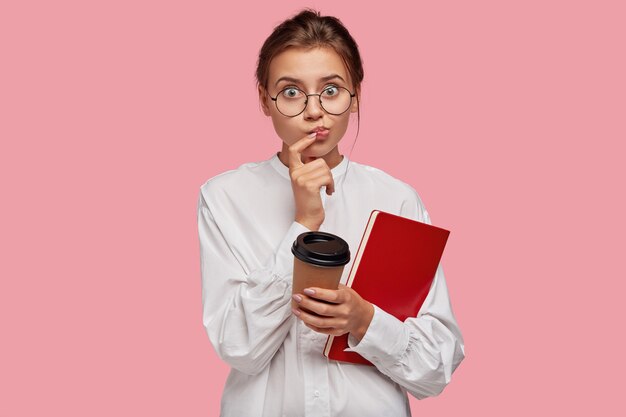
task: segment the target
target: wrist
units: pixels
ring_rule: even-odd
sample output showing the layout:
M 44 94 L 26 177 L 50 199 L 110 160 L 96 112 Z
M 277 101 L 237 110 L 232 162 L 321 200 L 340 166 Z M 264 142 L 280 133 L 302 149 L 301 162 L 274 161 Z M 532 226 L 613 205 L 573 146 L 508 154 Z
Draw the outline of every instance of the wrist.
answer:
M 361 323 L 357 327 L 351 334 L 360 342 L 365 335 L 373 318 L 374 312 L 374 308 L 372 304 L 364 300 L 363 299 L 364 305 L 364 312 L 361 317 L 362 317 Z
M 301 220 L 295 219 L 295 221 L 306 227 L 310 230 L 312 231 L 316 231 L 319 230 L 320 224 L 319 224 L 315 222 L 305 220 Z

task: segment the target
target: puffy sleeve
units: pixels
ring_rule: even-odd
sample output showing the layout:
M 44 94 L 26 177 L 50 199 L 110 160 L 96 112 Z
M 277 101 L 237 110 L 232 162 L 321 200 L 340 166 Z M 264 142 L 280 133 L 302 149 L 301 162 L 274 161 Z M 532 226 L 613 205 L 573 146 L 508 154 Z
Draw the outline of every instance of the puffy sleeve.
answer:
M 293 256 L 290 250 L 292 244 L 299 234 L 310 230 L 301 224 L 294 221 L 286 232 L 272 259 L 265 265 L 259 265 L 255 268 L 242 264 L 235 255 L 237 251 L 233 242 L 227 242 L 220 227 L 201 189 L 198 201 L 197 215 L 200 250 L 203 315 L 203 323 L 211 343 L 219 357 L 233 368 L 250 375 L 258 374 L 266 367 L 282 344 L 294 319 L 291 309 L 291 279 L 293 271 Z
M 359 343 L 351 334 L 348 340 L 349 350 L 357 352 L 376 366 L 379 370 L 419 399 L 439 395 L 451 380 L 451 376 L 465 356 L 464 343 L 462 335 L 453 313 L 441 263 L 438 267 L 428 295 L 416 317 L 410 317 L 403 322 L 374 305 L 374 316 L 367 331 Z M 416 192 L 415 197 L 403 206 L 401 215 L 430 224 L 430 217 Z

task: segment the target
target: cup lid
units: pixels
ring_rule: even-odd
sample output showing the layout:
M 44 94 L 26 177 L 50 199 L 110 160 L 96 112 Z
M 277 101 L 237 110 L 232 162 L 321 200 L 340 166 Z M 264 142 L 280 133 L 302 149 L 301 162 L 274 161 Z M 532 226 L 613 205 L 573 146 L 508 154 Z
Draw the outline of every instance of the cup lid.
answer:
M 348 243 L 340 237 L 331 233 L 316 231 L 309 231 L 299 235 L 294 242 L 291 249 L 292 253 L 299 259 L 304 262 L 310 263 L 318 266 L 333 267 L 345 265 L 350 261 L 350 253 Z

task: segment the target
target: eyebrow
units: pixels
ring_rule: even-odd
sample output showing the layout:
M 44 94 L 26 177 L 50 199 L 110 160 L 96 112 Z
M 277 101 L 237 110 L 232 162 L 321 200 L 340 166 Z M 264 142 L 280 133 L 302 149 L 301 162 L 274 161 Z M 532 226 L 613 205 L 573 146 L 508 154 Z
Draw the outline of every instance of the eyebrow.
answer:
M 286 76 L 280 78 L 276 81 L 275 86 L 277 86 L 281 81 L 285 81 L 297 83 L 302 83 L 302 81 L 298 79 L 292 77 Z M 326 76 L 319 79 L 319 81 L 325 82 L 330 80 L 333 79 L 337 78 L 344 82 L 345 84 L 345 80 L 342 77 L 337 74 L 332 74 L 327 76 Z

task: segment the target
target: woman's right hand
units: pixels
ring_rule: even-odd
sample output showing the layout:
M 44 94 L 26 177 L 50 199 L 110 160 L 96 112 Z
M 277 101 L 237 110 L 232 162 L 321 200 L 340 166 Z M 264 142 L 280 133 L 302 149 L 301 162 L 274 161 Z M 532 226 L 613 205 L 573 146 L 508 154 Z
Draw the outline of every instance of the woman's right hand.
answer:
M 296 208 L 295 221 L 305 226 L 311 230 L 318 230 L 324 220 L 325 216 L 324 208 L 321 201 L 320 190 L 322 186 L 326 186 L 326 194 L 331 195 L 334 191 L 334 182 L 331 171 L 326 162 L 323 158 L 312 159 L 306 163 L 302 162 L 301 152 L 315 141 L 315 135 L 302 138 L 288 148 L 289 156 L 289 170 Z

